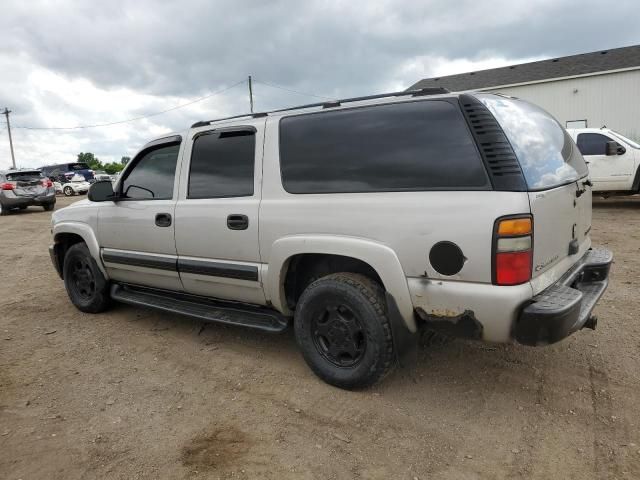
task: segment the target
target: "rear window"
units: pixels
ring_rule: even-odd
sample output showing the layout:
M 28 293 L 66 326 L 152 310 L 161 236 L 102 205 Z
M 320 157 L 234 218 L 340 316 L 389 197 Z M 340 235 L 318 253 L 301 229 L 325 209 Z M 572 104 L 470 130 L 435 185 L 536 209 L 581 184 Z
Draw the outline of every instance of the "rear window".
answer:
M 529 190 L 541 190 L 548 189 L 572 182 L 587 175 L 587 167 L 578 149 L 568 134 L 553 117 L 541 108 L 522 100 L 489 94 L 476 94 L 477 98 L 482 101 L 497 119 L 514 149 L 524 174 Z
M 74 163 L 68 165 L 68 169 L 69 171 L 73 171 L 88 170 L 89 168 L 88 164 L 84 163 Z
M 7 181 L 30 181 L 42 179 L 44 177 L 40 171 L 35 171 L 31 172 L 15 172 L 6 174 Z
M 280 157 L 283 186 L 288 193 L 340 193 L 461 189 L 476 190 L 489 188 L 489 182 L 481 159 L 458 106 L 446 101 L 431 100 L 381 105 L 287 117 L 280 121 Z

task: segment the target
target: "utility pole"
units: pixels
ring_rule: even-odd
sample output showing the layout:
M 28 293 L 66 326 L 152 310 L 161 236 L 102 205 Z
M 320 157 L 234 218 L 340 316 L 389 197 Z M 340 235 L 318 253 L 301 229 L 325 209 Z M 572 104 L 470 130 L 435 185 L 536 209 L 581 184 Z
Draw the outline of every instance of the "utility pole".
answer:
M 254 112 L 253 101 L 252 82 L 252 78 L 250 74 L 248 77 L 248 80 L 249 96 L 250 104 L 250 112 L 252 113 Z
M 9 114 L 12 112 L 5 107 L 4 111 L 2 113 L 6 116 L 6 120 L 11 153 L 13 169 L 14 168 L 15 170 L 16 166 L 14 152 L 13 148 L 11 132 L 9 117 Z

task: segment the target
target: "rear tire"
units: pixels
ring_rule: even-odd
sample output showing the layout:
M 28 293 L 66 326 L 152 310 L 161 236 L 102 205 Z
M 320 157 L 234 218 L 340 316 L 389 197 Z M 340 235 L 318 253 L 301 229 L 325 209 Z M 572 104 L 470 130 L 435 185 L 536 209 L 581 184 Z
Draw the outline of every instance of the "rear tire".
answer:
M 71 301 L 79 310 L 89 313 L 98 313 L 107 309 L 110 305 L 109 285 L 89 251 L 85 243 L 77 243 L 70 247 L 66 252 L 63 263 L 63 275 L 65 287 Z
M 63 188 L 63 192 L 65 196 L 72 196 L 74 195 L 74 191 L 72 187 L 68 186 Z
M 46 211 L 50 211 L 54 210 L 55 204 L 53 201 L 52 203 L 44 204 L 42 205 L 44 210 Z
M 18 208 L 21 210 L 26 210 L 27 208 L 27 206 L 25 205 L 21 206 Z
M 6 208 L 0 203 L 0 216 L 5 216 L 9 214 L 9 210 Z
M 386 304 L 383 288 L 365 275 L 350 273 L 336 273 L 321 278 L 313 282 L 302 294 L 297 304 L 294 322 L 296 340 L 309 367 L 325 382 L 344 389 L 355 389 L 367 387 L 380 380 L 390 372 L 395 364 L 394 350 L 390 323 L 386 313 Z

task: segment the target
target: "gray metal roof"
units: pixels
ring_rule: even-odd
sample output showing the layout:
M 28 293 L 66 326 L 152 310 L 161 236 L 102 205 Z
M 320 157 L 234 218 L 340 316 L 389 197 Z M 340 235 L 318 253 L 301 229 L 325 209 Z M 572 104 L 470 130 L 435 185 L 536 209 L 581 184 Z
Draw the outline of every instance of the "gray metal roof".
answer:
M 407 90 L 429 87 L 443 87 L 453 91 L 461 91 L 551 79 L 640 66 L 640 45 L 630 46 L 538 61 L 498 68 L 425 79 L 418 81 Z

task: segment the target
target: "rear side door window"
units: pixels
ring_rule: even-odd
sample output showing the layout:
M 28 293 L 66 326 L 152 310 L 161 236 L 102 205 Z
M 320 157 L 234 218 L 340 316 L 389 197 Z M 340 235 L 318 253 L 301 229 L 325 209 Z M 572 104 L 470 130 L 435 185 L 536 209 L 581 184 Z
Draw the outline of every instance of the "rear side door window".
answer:
M 187 199 L 193 199 L 239 197 L 252 196 L 254 192 L 255 144 L 255 131 L 248 129 L 227 131 L 213 131 L 198 135 L 194 140 L 190 166 Z
M 126 175 L 121 184 L 120 193 L 123 199 L 128 200 L 167 200 L 173 197 L 174 182 L 179 148 L 179 144 L 174 144 L 154 149 L 143 153 Z

